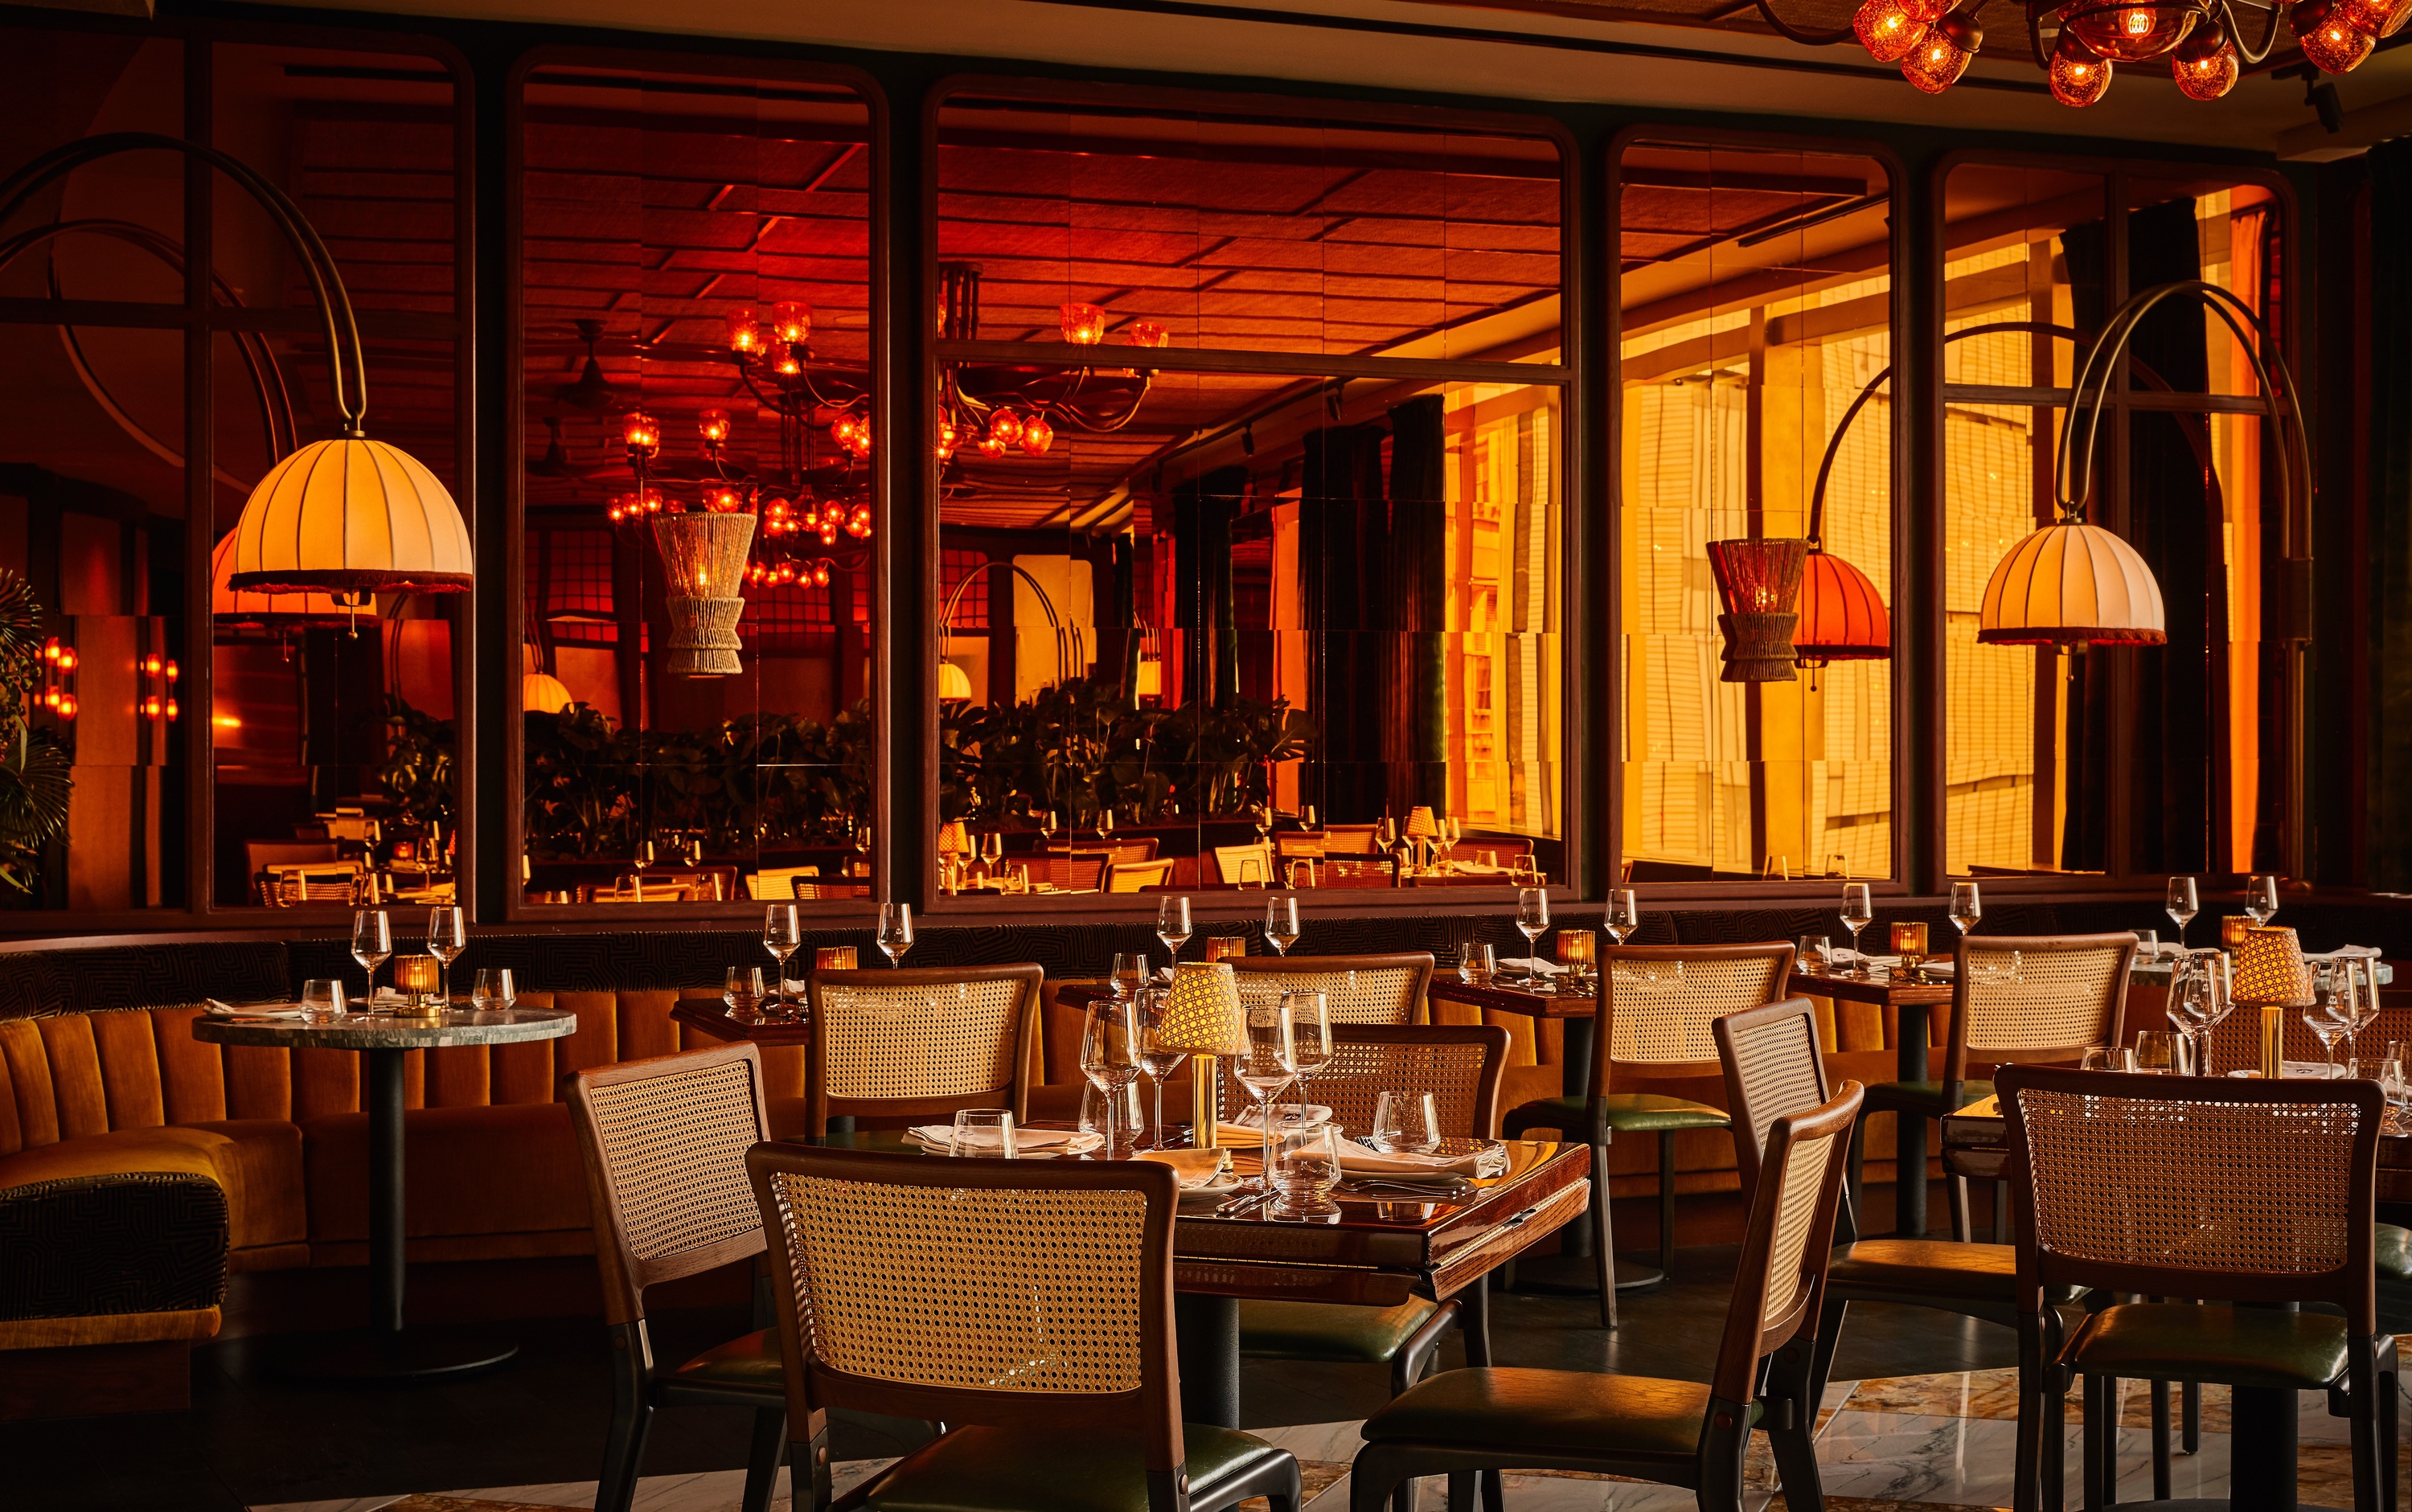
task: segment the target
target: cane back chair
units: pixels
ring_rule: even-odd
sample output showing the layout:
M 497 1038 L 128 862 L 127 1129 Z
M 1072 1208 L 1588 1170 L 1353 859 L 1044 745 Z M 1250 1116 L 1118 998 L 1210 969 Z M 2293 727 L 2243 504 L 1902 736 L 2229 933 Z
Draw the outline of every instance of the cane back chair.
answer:
M 949 1114 L 964 1108 L 1008 1107 L 1022 1121 L 1037 1050 L 1041 966 L 1029 964 L 873 970 L 815 970 L 809 977 L 810 1035 L 806 1064 L 806 1138 L 823 1138 L 832 1118 L 872 1118 L 895 1123 Z
M 2397 1396 L 2396 1342 L 2378 1323 L 2375 1291 L 2375 1166 L 2385 1098 L 2375 1081 L 2151 1078 L 2012 1064 L 1996 1077 L 2016 1185 L 2017 1299 L 2031 1330 L 2038 1330 L 2051 1287 L 2078 1285 L 2113 1293 L 2199 1299 L 2115 1303 L 2087 1316 L 2057 1354 L 2045 1382 L 2045 1421 L 2059 1422 L 2071 1377 L 2085 1378 L 2085 1506 L 2115 1501 L 2116 1379 L 2144 1378 L 2328 1393 L 2331 1414 L 2349 1418 L 2356 1509 L 2370 1512 L 2395 1505 Z M 2334 1314 L 2290 1310 L 2297 1304 L 2327 1304 Z M 2035 1452 L 2022 1430 L 2021 1454 Z
M 584 1165 L 612 1358 L 613 1403 L 595 1505 L 602 1512 L 626 1512 L 632 1502 L 653 1412 L 658 1406 L 705 1405 L 750 1408 L 756 1416 L 743 1503 L 745 1512 L 766 1512 L 785 1443 L 787 1399 L 777 1337 L 768 1327 L 767 1296 L 757 1296 L 757 1331 L 707 1351 L 671 1371 L 658 1370 L 652 1354 L 643 1297 L 647 1287 L 763 1254 L 767 1244 L 743 1159 L 746 1150 L 769 1136 L 759 1051 L 747 1043 L 590 1068 L 571 1077 L 568 1097 Z
M 1536 1369 L 1469 1369 L 1439 1373 L 1376 1411 L 1360 1430 L 1367 1442 L 1351 1468 L 1351 1512 L 1378 1512 L 1393 1488 L 1413 1476 L 1448 1474 L 1452 1509 L 1469 1506 L 1472 1475 L 1489 1469 L 1550 1469 L 1601 1473 L 1693 1488 L 1702 1508 L 1740 1512 L 1744 1452 L 1754 1426 L 1767 1429 L 1788 1505 L 1805 1512 L 1821 1506 L 1813 1438 L 1817 1410 L 1806 1344 L 1818 1313 L 1842 1184 L 1843 1151 L 1859 1103 L 1859 1085 L 1846 1082 L 1832 1101 L 1771 1124 L 1711 1384 Z
M 2125 932 L 2087 935 L 1962 937 L 1957 946 L 1949 1031 L 1941 1080 L 1878 1082 L 1869 1085 L 1862 1116 L 1891 1110 L 1901 1124 L 1914 1118 L 1938 1120 L 1993 1094 L 1992 1082 L 1967 1079 L 1973 1053 L 1978 1064 L 2077 1061 L 2087 1047 L 2115 1043 L 2138 938 Z M 1964 1177 L 1949 1178 L 1951 1231 L 1955 1241 L 1971 1240 L 1968 1184 Z M 1852 1139 L 1849 1182 L 1853 1213 L 1863 1212 L 1864 1126 Z M 1923 1171 L 1898 1170 L 1897 1183 L 1925 1180 Z
M 1006 1512 L 1215 1512 L 1261 1494 L 1276 1512 L 1296 1512 L 1302 1492 L 1295 1457 L 1243 1431 L 1181 1422 L 1172 1297 L 1172 1240 L 1178 1181 L 1170 1167 L 1147 1162 L 1040 1162 L 990 1159 L 923 1160 L 787 1144 L 759 1144 L 746 1156 L 763 1222 L 772 1236 L 773 1289 L 783 1348 L 796 1366 L 786 1376 L 798 1512 L 821 1512 L 831 1505 L 828 1411 L 839 1407 L 940 1421 L 949 1430 L 847 1495 L 849 1506 Z
M 1504 1132 L 1512 1139 L 1534 1128 L 1550 1127 L 1585 1138 L 1593 1152 L 1592 1242 L 1603 1328 L 1617 1327 L 1616 1292 L 1663 1281 L 1672 1263 L 1675 1199 L 1674 1135 L 1681 1130 L 1724 1128 L 1728 1114 L 1694 1100 L 1632 1089 L 1654 1080 L 1716 1075 L 1720 1064 L 1710 1025 L 1726 1014 L 1782 997 L 1795 953 L 1790 943 L 1716 946 L 1615 946 L 1602 951 L 1600 996 L 1585 1098 L 1556 1097 L 1526 1103 L 1507 1115 Z M 1608 1147 L 1617 1134 L 1651 1133 L 1657 1139 L 1660 1267 L 1618 1278 L 1609 1194 Z
M 1426 994 L 1435 963 L 1430 952 L 1331 956 L 1243 956 L 1229 959 L 1243 993 L 1319 991 L 1325 993 L 1328 1013 L 1333 1023 L 1405 1025 L 1427 1018 Z
M 1331 1122 L 1353 1134 L 1371 1130 L 1383 1092 L 1431 1093 L 1444 1138 L 1493 1138 L 1498 1117 L 1497 1101 L 1510 1043 L 1507 1030 L 1496 1026 L 1335 1024 L 1332 1060 L 1311 1079 L 1312 1097 L 1332 1108 Z M 1461 1293 L 1435 1301 L 1417 1298 L 1393 1307 L 1251 1299 L 1238 1305 L 1243 1357 L 1390 1366 L 1393 1397 L 1420 1379 L 1450 1328 L 1462 1328 L 1469 1364 L 1488 1365 L 1487 1282 L 1478 1277 Z M 1401 1490 L 1394 1512 L 1409 1512 L 1411 1491 Z

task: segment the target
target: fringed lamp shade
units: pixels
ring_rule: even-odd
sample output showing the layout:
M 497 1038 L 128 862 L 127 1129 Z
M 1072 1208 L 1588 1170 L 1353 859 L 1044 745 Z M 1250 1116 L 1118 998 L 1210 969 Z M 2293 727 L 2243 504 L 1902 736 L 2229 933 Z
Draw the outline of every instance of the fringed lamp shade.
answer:
M 1808 541 L 1801 538 L 1752 538 L 1709 541 L 1706 548 L 1725 611 L 1719 617 L 1724 639 L 1722 681 L 1731 683 L 1795 681 L 1793 634 Z
M 2080 522 L 2063 522 L 2042 528 L 2019 542 L 1994 569 L 1983 595 L 1978 640 L 1982 643 L 2047 645 L 2110 644 L 2160 645 L 2167 642 L 2165 609 L 2155 579 L 2140 556 L 2123 539 L 2106 529 Z
M 740 592 L 756 523 L 755 516 L 741 512 L 702 512 L 654 517 L 653 527 L 669 589 L 664 606 L 669 624 L 665 668 L 672 673 L 695 676 L 734 675 L 742 670 L 736 626 L 745 606 Z
M 374 604 L 345 606 L 325 592 L 278 595 L 236 591 L 229 580 L 235 556 L 236 534 L 231 532 L 213 548 L 212 606 L 213 621 L 223 626 L 343 626 L 364 613 L 375 613 Z
M 553 714 L 565 711 L 575 701 L 568 688 L 557 677 L 540 672 L 523 673 L 523 712 Z
M 2298 933 L 2293 928 L 2258 927 L 2245 930 L 2243 942 L 2237 949 L 2234 965 L 2233 1001 L 2242 1006 L 2302 1006 L 2315 1001 L 2310 974 L 2301 950 Z
M 1797 665 L 1814 669 L 1832 661 L 1890 658 L 1890 647 L 1889 612 L 1874 582 L 1854 565 L 1817 549 L 1811 549 L 1804 558 L 1797 620 L 1792 638 Z
M 449 492 L 424 465 L 394 447 L 358 435 L 304 445 L 276 465 L 255 489 L 233 533 L 234 553 L 228 584 L 238 592 L 274 594 L 326 593 L 364 597 L 376 593 L 463 593 L 473 585 L 474 561 L 469 534 Z

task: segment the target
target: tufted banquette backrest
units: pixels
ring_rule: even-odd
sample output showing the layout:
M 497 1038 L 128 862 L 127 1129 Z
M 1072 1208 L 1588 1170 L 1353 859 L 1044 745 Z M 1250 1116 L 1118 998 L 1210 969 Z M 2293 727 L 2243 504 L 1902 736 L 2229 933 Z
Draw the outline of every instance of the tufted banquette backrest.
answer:
M 197 1006 L 125 1010 L 0 1020 L 0 1154 L 120 1129 L 247 1119 L 301 1121 L 360 1109 L 360 1056 L 351 1051 L 219 1046 L 196 1040 L 189 1030 Z M 578 1014 L 578 1032 L 552 1041 L 411 1052 L 406 1058 L 405 1105 L 414 1108 L 562 1101 L 562 1078 L 578 1069 L 716 1043 L 670 1018 L 681 991 L 666 991 L 522 992 L 525 1006 L 557 1006 Z M 802 1096 L 804 1069 L 802 1049 L 772 1049 L 762 1055 L 767 1090 L 773 1098 Z

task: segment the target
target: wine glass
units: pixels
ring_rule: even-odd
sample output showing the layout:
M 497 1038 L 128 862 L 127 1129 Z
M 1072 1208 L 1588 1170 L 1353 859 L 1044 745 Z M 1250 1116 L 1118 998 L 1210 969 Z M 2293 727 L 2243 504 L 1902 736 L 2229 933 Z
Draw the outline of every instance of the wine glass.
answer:
M 915 937 L 911 906 L 909 903 L 895 902 L 881 903 L 876 928 L 875 943 L 890 961 L 892 968 L 901 966 L 901 961 L 913 946 Z
M 509 1011 L 515 1006 L 516 994 L 513 972 L 508 968 L 481 968 L 477 973 L 473 981 L 471 1001 L 474 1008 L 481 1012 Z
M 1296 1072 L 1302 1127 L 1307 1120 L 1306 1106 L 1311 1096 L 1311 1078 L 1331 1062 L 1334 1052 L 1327 994 L 1318 989 L 1286 991 L 1282 998 L 1292 1021 L 1293 1064 Z
M 2258 926 L 2264 926 L 2280 909 L 2275 875 L 2255 875 L 2249 880 L 2244 902 L 2244 911 Z
M 1194 932 L 1189 900 L 1184 896 L 1161 899 L 1156 928 L 1157 935 L 1176 962 L 1179 950 Z
M 374 1009 L 375 991 L 374 979 L 376 969 L 392 955 L 390 926 L 387 913 L 382 910 L 370 910 L 356 914 L 351 950 L 354 959 L 363 966 L 367 980 L 363 1000 L 368 1008 Z
M 1873 920 L 1872 896 L 1869 886 L 1863 883 L 1847 883 L 1845 889 L 1838 917 L 1851 934 L 1856 976 L 1863 978 L 1869 976 L 1868 964 L 1859 948 L 1858 941 L 1860 931 Z
M 1140 987 L 1132 996 L 1134 1017 L 1140 1035 L 1139 1066 L 1152 1083 L 1156 1146 L 1164 1146 L 1164 1085 L 1187 1059 L 1188 1050 L 1165 1044 L 1162 1033 L 1171 999 L 1170 990 L 1163 987 Z M 1205 1137 L 1201 1135 L 1195 1140 L 1202 1145 Z
M 2339 969 L 2349 976 L 2358 969 L 2362 975 L 2361 986 L 2356 991 L 2354 1015 L 2349 1024 L 2349 1032 L 2358 1038 L 2360 1031 L 2370 1027 L 2377 1020 L 2380 1011 L 2375 965 L 2366 961 L 2359 962 L 2348 960 L 2339 962 Z
M 802 935 L 798 911 L 794 903 L 773 903 L 767 905 L 762 939 L 765 949 L 773 956 L 779 966 L 780 985 L 776 999 L 777 1010 L 784 1015 L 790 1007 L 786 990 L 786 962 L 801 947 Z
M 1257 1190 L 1271 1193 L 1272 1106 L 1279 1093 L 1290 1083 L 1296 1073 L 1294 1025 L 1282 994 L 1257 994 L 1243 999 L 1246 1028 L 1244 1047 L 1234 1058 L 1233 1075 L 1257 1108 L 1262 1135 L 1260 1170 Z
M 1532 966 L 1536 940 L 1550 927 L 1550 915 L 1546 888 L 1534 887 L 1519 890 L 1515 926 L 1527 941 L 1527 967 L 1523 984 L 1528 990 L 1537 988 L 1541 984 Z
M 1286 956 L 1287 949 L 1299 938 L 1301 928 L 1296 897 L 1285 895 L 1269 898 L 1264 931 L 1267 941 L 1275 948 L 1277 955 Z
M 992 879 L 1000 876 L 1003 855 L 1003 843 L 1001 830 L 991 830 L 980 841 L 980 856 Z
M 1044 813 L 1040 827 L 1042 838 L 1051 848 L 1057 835 L 1063 829 L 1062 811 L 1049 810 Z
M 2328 1077 L 2332 1079 L 2348 1074 L 2337 1064 L 2335 1053 L 2336 1044 L 2348 1038 L 2348 1024 L 2332 992 L 2318 994 L 2314 1003 L 2302 1010 L 2302 1020 L 2319 1041 L 2326 1056 Z
M 2170 1023 L 2194 1043 L 2192 1061 L 2195 1076 L 2213 1075 L 2211 1067 L 2212 977 L 2206 962 L 2184 955 L 2174 971 L 2164 1011 Z
M 1143 985 L 1148 974 L 1143 953 L 1115 953 L 1110 972 L 1110 979 L 1113 992 L 1119 997 L 1129 998 Z
M 1079 1062 L 1087 1079 L 1102 1094 L 1106 1106 L 1106 1159 L 1117 1158 L 1122 1146 L 1118 1127 L 1128 1088 L 1141 1073 L 1140 1042 L 1131 999 L 1110 997 L 1094 1000 L 1086 1009 Z
M 439 999 L 448 1009 L 451 1003 L 449 988 L 449 967 L 466 948 L 465 917 L 459 906 L 437 906 L 432 909 L 427 932 L 428 951 L 438 959 L 440 968 Z
M 1983 911 L 1978 883 L 1972 881 L 1952 884 L 1948 916 L 1963 939 L 1981 918 Z
M 2172 876 L 2168 880 L 2164 909 L 2179 929 L 2178 943 L 2182 955 L 2185 948 L 2185 933 L 2188 923 L 2199 911 L 2196 878 L 2192 876 Z
M 1602 927 L 1620 947 L 1640 926 L 1637 896 L 1633 889 L 1611 889 L 1607 902 Z

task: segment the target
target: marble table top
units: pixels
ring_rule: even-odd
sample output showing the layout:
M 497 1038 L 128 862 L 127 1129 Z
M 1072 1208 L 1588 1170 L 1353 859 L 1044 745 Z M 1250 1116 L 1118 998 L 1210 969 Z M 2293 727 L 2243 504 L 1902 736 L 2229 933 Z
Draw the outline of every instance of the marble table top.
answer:
M 205 1013 L 193 1019 L 193 1035 L 202 1041 L 233 1045 L 352 1050 L 401 1050 L 532 1041 L 566 1036 L 577 1029 L 576 1014 L 566 1011 L 530 1008 L 497 1011 L 454 1009 L 431 1017 L 406 1017 L 387 1013 L 358 1013 L 325 1023 L 304 1023 L 301 1020 Z

